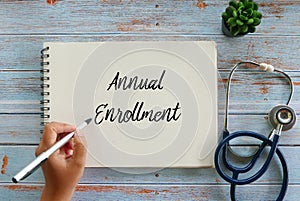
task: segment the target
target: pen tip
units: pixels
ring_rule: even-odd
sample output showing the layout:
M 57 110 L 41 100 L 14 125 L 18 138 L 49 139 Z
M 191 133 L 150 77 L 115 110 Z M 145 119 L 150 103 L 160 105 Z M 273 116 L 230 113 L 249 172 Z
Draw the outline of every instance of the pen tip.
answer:
M 18 182 L 13 176 L 12 180 L 14 183 L 18 183 Z
M 88 118 L 90 119 L 86 119 L 85 121 L 88 125 L 92 120 L 92 118 Z

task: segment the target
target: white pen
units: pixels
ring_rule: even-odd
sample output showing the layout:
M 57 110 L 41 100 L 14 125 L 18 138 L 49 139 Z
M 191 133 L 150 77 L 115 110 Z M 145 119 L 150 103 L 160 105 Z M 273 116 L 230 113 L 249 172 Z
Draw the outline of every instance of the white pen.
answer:
M 24 179 L 30 175 L 37 169 L 41 166 L 41 164 L 47 160 L 52 154 L 64 145 L 74 136 L 75 132 L 75 131 L 68 134 L 56 143 L 53 145 L 47 150 L 42 153 L 38 156 L 37 156 L 35 160 L 34 160 L 13 177 L 12 180 L 14 183 L 18 183 L 20 181 Z M 92 119 L 90 118 L 86 120 L 77 127 L 76 130 L 80 130 L 87 126 L 90 123 Z

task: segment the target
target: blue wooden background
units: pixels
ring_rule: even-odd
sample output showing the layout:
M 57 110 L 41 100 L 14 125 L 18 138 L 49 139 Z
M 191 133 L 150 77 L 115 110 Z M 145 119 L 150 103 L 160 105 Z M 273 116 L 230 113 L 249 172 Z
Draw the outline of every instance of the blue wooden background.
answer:
M 258 62 L 267 62 L 286 71 L 291 75 L 295 85 L 295 94 L 291 105 L 300 112 L 300 50 L 300 1 L 276 0 L 257 1 L 263 14 L 263 20 L 256 33 L 237 38 L 228 38 L 221 33 L 221 13 L 226 7 L 228 1 L 199 0 L 173 1 L 157 0 L 97 0 L 57 0 L 56 5 L 50 5 L 44 0 L 0 0 L 0 164 L 2 163 L 0 178 L 0 200 L 38 200 L 42 189 L 44 180 L 40 170 L 20 184 L 11 184 L 11 177 L 22 167 L 34 158 L 34 151 L 40 139 L 40 91 L 40 50 L 44 41 L 82 41 L 157 40 L 215 40 L 218 46 L 218 59 L 220 99 L 219 103 L 221 120 L 224 110 L 224 93 L 222 89 L 229 71 L 234 64 L 241 60 L 252 60 Z M 84 175 L 74 194 L 73 200 L 229 200 L 229 185 L 217 175 L 216 171 L 210 168 L 196 169 L 167 169 L 143 175 L 125 174 L 106 168 L 86 168 Z M 274 105 L 285 102 L 288 95 L 288 84 L 280 75 L 257 72 L 251 73 L 243 68 L 235 77 L 230 108 L 230 130 L 250 129 L 267 135 L 270 129 L 266 116 L 268 112 Z M 285 200 L 300 200 L 300 162 L 299 158 L 300 146 L 300 123 L 297 123 L 294 129 L 284 133 L 280 141 L 280 147 L 286 156 L 290 174 L 290 184 Z M 238 187 L 238 200 L 274 200 L 279 192 L 281 179 L 281 170 L 277 160 L 274 160 L 268 173 L 252 185 Z

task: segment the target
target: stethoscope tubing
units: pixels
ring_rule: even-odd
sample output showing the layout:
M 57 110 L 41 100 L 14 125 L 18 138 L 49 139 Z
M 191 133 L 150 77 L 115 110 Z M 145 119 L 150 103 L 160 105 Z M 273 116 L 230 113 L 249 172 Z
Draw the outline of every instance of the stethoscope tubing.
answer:
M 227 144 L 224 145 L 226 146 L 222 149 L 223 153 L 222 156 L 223 162 L 228 170 L 229 170 L 234 173 L 245 173 L 252 169 L 255 164 L 256 160 L 257 160 L 264 149 L 266 145 L 266 144 L 264 141 L 259 147 L 259 148 L 254 155 L 251 160 L 246 166 L 242 168 L 236 167 L 235 166 L 230 164 L 227 159 L 227 154 L 228 150 L 231 150 L 229 146 L 230 146 L 229 144 L 230 138 Z M 251 132 L 249 131 L 240 131 L 237 133 L 242 133 L 242 134 L 246 132 Z M 234 137 L 240 137 L 238 135 Z M 240 136 L 244 136 L 246 135 L 242 135 Z
M 242 185 L 249 184 L 255 181 L 261 177 L 267 170 L 276 151 L 278 143 L 279 136 L 275 134 L 273 141 L 270 140 L 264 136 L 260 134 L 250 131 L 238 131 L 228 136 L 220 143 L 216 149 L 215 156 L 215 166 L 217 171 L 222 178 L 228 182 L 233 184 Z M 240 173 L 244 173 L 249 171 L 255 164 L 261 153 L 263 149 L 259 149 L 250 162 L 245 167 L 239 168 L 241 167 L 236 167 L 229 163 L 227 156 L 228 147 L 226 146 L 230 146 L 229 141 L 233 139 L 241 136 L 252 137 L 260 140 L 267 143 L 271 148 L 271 149 L 265 162 L 261 168 L 253 175 L 245 179 L 238 179 L 237 177 Z M 230 177 L 224 173 L 225 172 L 221 169 L 221 165 L 222 161 L 225 167 L 232 172 L 234 176 Z M 222 152 L 222 160 L 220 160 L 220 155 Z M 259 146 L 265 146 L 264 144 Z
M 286 161 L 280 149 L 278 147 L 276 150 L 276 153 L 281 163 L 282 167 L 283 176 L 281 177 L 283 178 L 280 192 L 277 198 L 276 197 L 276 201 L 282 201 L 285 196 L 287 189 L 289 180 L 288 173 L 288 169 Z M 236 192 L 236 184 L 232 184 L 231 182 L 230 189 L 230 196 L 232 201 L 236 201 L 235 190 Z M 268 144 L 271 143 L 272 143 L 269 139 L 267 142 Z

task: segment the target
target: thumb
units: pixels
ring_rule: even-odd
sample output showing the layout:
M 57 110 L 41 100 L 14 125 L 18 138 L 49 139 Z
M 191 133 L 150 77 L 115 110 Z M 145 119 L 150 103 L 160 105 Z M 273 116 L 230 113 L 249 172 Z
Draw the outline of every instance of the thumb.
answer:
M 72 158 L 74 163 L 76 164 L 73 164 L 80 167 L 84 167 L 85 163 L 87 150 L 86 149 L 85 144 L 85 140 L 84 136 L 79 136 L 76 131 L 76 134 L 74 136 L 74 150 Z

